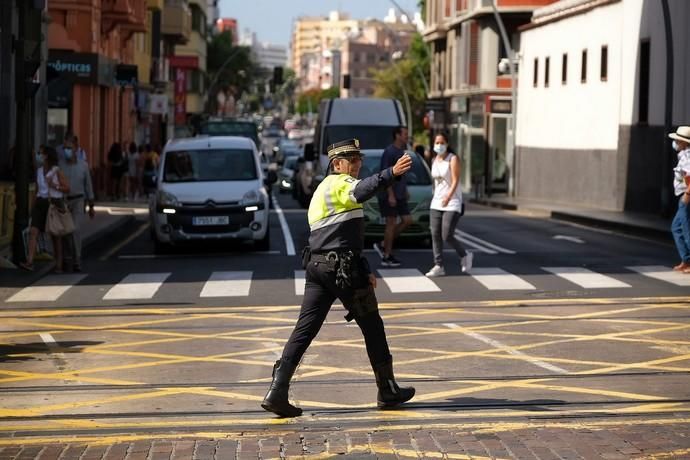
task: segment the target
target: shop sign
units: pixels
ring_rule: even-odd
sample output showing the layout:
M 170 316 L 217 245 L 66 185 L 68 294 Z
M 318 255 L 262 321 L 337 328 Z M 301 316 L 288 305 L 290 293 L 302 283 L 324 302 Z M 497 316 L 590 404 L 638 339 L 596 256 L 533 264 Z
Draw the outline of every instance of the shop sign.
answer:
M 112 86 L 114 82 L 114 62 L 110 59 L 102 55 L 91 53 L 79 53 L 62 50 L 50 50 L 46 65 L 58 76 L 65 78 L 74 83 L 108 86 Z
M 175 100 L 174 113 L 175 125 L 186 125 L 186 102 L 187 80 L 187 71 L 183 68 L 177 68 L 175 71 Z
M 490 100 L 490 112 L 493 113 L 504 114 L 508 114 L 512 113 L 512 100 Z
M 115 80 L 117 85 L 122 86 L 129 86 L 134 87 L 138 85 L 138 68 L 136 65 L 120 64 L 116 66 L 115 73 Z
M 166 115 L 168 112 L 168 96 L 164 94 L 154 94 L 149 97 L 149 113 L 153 114 L 162 115 Z
M 468 98 L 461 96 L 456 96 L 451 99 L 450 104 L 450 113 L 466 113 L 468 109 Z
M 429 111 L 432 110 L 436 112 L 446 112 L 446 100 L 442 98 L 437 98 L 435 99 L 427 99 L 425 102 L 425 111 Z

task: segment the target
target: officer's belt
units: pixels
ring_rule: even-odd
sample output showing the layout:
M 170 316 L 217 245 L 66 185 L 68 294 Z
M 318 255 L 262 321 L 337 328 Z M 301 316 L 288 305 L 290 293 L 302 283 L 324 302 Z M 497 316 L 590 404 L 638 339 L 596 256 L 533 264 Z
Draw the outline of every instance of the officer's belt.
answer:
M 340 254 L 348 253 L 348 252 L 352 254 L 352 257 L 359 257 L 361 253 L 359 250 L 350 250 L 346 251 L 340 250 L 342 251 L 332 251 L 321 253 L 311 253 L 311 260 L 316 262 L 329 263 L 337 263 L 340 259 Z

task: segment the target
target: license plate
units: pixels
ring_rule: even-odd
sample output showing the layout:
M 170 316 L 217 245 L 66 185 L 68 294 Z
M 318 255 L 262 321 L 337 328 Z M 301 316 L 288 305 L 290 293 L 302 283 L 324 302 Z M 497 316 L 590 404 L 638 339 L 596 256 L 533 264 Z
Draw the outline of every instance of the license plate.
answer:
M 200 216 L 193 218 L 193 225 L 198 226 L 207 226 L 228 225 L 229 223 L 229 216 Z

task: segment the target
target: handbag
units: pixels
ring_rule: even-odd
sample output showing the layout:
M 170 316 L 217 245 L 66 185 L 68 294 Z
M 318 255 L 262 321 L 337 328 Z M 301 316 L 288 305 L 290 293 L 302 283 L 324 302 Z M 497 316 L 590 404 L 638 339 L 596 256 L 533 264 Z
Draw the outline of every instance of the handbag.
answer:
M 64 201 L 51 200 L 48 211 L 46 223 L 46 233 L 59 237 L 68 235 L 74 232 L 75 228 L 74 221 L 70 212 Z

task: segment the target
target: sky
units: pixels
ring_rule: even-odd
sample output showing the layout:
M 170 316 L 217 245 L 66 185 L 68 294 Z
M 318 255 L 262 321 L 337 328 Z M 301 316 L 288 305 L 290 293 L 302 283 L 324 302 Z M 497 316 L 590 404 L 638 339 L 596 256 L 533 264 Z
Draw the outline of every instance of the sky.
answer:
M 374 18 L 383 19 L 394 5 L 388 0 L 221 0 L 219 4 L 221 17 L 237 18 L 240 31 L 248 28 L 255 32 L 259 41 L 288 46 L 290 41 L 293 22 L 298 16 L 318 16 L 327 15 L 329 11 L 340 10 L 350 14 L 353 19 L 359 19 Z M 396 0 L 400 6 L 412 14 L 417 8 L 417 0 Z

